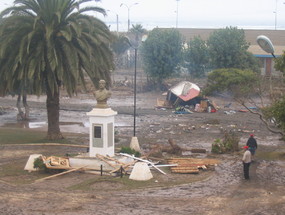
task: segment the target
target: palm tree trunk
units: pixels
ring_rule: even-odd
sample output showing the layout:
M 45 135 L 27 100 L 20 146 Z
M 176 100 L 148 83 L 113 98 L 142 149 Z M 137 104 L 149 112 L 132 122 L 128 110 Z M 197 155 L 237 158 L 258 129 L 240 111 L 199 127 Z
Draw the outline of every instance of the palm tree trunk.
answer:
M 17 119 L 18 121 L 23 120 L 24 120 L 24 114 L 21 108 L 21 94 L 18 94 L 17 101 L 16 105 L 18 110 Z
M 56 90 L 54 90 L 54 92 L 51 91 L 49 87 L 47 87 L 47 101 L 46 99 L 47 110 L 48 126 L 47 139 L 51 140 L 62 139 L 63 139 L 63 137 L 60 131 L 59 122 L 59 92 Z
M 29 109 L 30 111 L 27 101 L 27 95 L 25 92 L 23 95 L 23 105 L 25 109 L 25 120 L 29 120 Z

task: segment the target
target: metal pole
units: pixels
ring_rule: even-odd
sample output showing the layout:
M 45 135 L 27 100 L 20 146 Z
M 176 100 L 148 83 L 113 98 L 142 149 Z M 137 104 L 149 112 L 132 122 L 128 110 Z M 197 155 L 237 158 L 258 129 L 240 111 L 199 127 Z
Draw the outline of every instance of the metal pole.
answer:
M 277 0 L 276 0 L 275 9 L 275 13 L 274 11 L 275 15 L 275 30 L 277 30 Z
M 117 13 L 116 15 L 116 19 L 117 29 L 117 34 L 119 31 L 119 18 Z
M 130 8 L 128 6 L 128 31 L 129 33 L 130 21 Z
M 136 84 L 137 68 L 137 48 L 135 48 L 135 65 L 134 80 L 134 126 L 133 135 L 135 138 L 136 134 Z
M 178 28 L 178 8 L 179 10 L 178 3 L 179 5 L 179 0 L 176 0 L 177 2 L 176 16 L 176 28 Z

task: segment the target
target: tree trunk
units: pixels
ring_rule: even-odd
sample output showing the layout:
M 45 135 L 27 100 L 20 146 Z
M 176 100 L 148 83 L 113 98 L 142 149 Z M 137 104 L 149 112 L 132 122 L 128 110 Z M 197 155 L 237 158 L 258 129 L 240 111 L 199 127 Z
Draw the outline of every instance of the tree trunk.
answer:
M 59 92 L 56 90 L 54 90 L 54 92 L 51 91 L 49 87 L 47 87 L 47 97 L 46 104 L 47 108 L 48 126 L 47 139 L 51 140 L 62 139 L 63 139 L 63 137 L 60 131 L 59 122 Z
M 25 109 L 25 120 L 29 120 L 29 107 L 27 101 L 27 96 L 25 93 L 23 96 L 23 105 Z
M 17 119 L 18 121 L 23 120 L 24 120 L 24 114 L 21 108 L 21 94 L 18 94 L 17 101 L 16 105 L 18 110 Z

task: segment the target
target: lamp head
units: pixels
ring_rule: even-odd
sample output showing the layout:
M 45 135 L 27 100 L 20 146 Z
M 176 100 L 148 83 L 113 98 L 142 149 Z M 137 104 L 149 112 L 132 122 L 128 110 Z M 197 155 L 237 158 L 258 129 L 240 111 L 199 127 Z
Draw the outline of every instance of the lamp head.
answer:
M 261 36 L 258 36 L 256 40 L 258 44 L 264 51 L 273 55 L 274 55 L 274 47 L 270 39 L 267 37 L 263 35 L 259 35 Z

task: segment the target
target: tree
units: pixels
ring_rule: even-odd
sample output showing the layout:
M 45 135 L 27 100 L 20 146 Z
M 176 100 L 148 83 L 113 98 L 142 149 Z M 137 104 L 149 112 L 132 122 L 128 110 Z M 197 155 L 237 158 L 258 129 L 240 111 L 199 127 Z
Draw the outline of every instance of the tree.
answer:
M 284 132 L 285 134 L 285 102 L 284 91 L 278 96 L 273 96 L 274 102 L 270 107 L 263 109 L 264 114 L 267 119 L 274 119 L 274 121 L 280 129 L 282 129 Z M 283 53 L 281 57 L 275 59 L 275 69 L 282 72 L 284 75 L 285 71 L 285 51 L 283 51 Z M 281 79 L 282 83 L 284 84 L 284 79 Z M 284 85 L 283 88 L 284 90 Z
M 111 45 L 111 47 L 115 55 L 115 64 L 116 68 L 120 67 L 121 66 L 120 63 L 121 62 L 120 59 L 122 56 L 130 47 L 128 38 L 124 35 L 123 34 L 117 35 L 118 34 L 114 35 Z
M 112 53 L 109 47 L 111 34 L 107 26 L 101 20 L 83 13 L 93 11 L 105 14 L 105 10 L 98 7 L 87 7 L 81 8 L 82 4 L 91 0 L 85 0 L 81 1 L 73 0 L 16 0 L 14 6 L 3 11 L 0 15 L 2 21 L 0 25 L 0 66 L 1 70 L 0 77 L 2 88 L 4 85 L 6 91 L 11 91 L 16 87 L 17 82 L 32 81 L 32 85 L 33 93 L 39 95 L 43 92 L 47 94 L 46 107 L 47 105 L 48 124 L 47 139 L 54 139 L 62 138 L 59 126 L 59 95 L 62 85 L 66 90 L 70 96 L 75 95 L 78 84 L 85 86 L 85 77 L 88 75 L 95 85 L 101 79 L 105 79 L 108 83 L 110 80 L 110 70 L 113 66 L 113 60 Z
M 207 70 L 208 65 L 209 61 L 208 49 L 207 46 L 206 41 L 203 41 L 200 36 L 195 36 L 194 38 L 187 43 L 187 47 L 184 53 L 185 65 L 188 70 L 189 73 L 195 77 L 204 77 Z
M 264 82 L 257 74 L 249 70 L 229 69 L 219 69 L 211 72 L 208 76 L 207 85 L 203 92 L 206 95 L 210 95 L 216 93 L 226 93 L 234 98 L 237 102 L 243 106 L 250 112 L 259 116 L 261 120 L 266 126 L 269 131 L 280 134 L 283 136 L 285 135 L 284 124 L 284 118 L 285 114 L 284 107 L 285 99 L 279 101 L 271 106 L 271 104 L 267 105 L 264 105 L 263 100 L 268 94 L 268 90 L 263 87 L 269 84 Z M 249 105 L 253 105 L 257 107 L 256 110 L 252 110 Z M 255 97 L 259 97 L 261 101 L 259 104 L 256 101 Z M 272 118 L 278 119 L 272 124 Z
M 255 93 L 255 88 L 257 85 L 257 75 L 253 72 L 249 70 L 241 70 L 233 68 L 234 69 L 218 69 L 213 71 L 208 74 L 207 85 L 205 89 L 202 91 L 207 95 L 208 95 L 216 93 L 226 92 L 231 95 L 235 99 L 241 101 L 243 101 L 248 98 Z
M 267 120 L 273 120 L 274 122 L 277 126 L 279 128 L 285 133 L 285 98 L 284 95 L 281 99 L 273 103 L 274 104 L 270 106 L 263 109 L 262 111 L 264 115 Z
M 140 24 L 135 24 L 137 25 L 132 25 L 132 28 L 130 30 L 131 33 L 134 34 L 135 38 L 135 42 L 138 43 L 139 43 L 139 40 L 140 42 L 142 37 L 146 32 L 147 34 L 147 30 L 143 28 L 144 27 Z
M 283 51 L 283 55 L 282 53 L 281 57 L 277 58 L 275 58 L 275 66 L 274 66 L 277 71 L 281 71 L 284 75 L 285 73 L 285 51 Z
M 246 41 L 244 31 L 235 27 L 227 27 L 227 28 L 214 31 L 210 36 L 207 42 L 209 49 L 209 53 L 211 61 L 211 66 L 213 69 L 226 68 L 236 68 L 244 70 L 245 69 L 250 69 L 255 72 L 260 72 L 258 65 L 258 59 L 254 58 L 252 54 L 248 52 L 249 45 Z
M 169 30 L 155 29 L 149 33 L 148 38 L 142 45 L 141 49 L 143 64 L 144 62 L 144 70 L 151 78 L 154 84 L 158 84 L 160 87 L 163 81 L 163 80 L 169 77 L 174 74 L 176 69 L 181 61 L 182 51 L 182 38 L 180 34 L 177 30 L 173 29 Z

